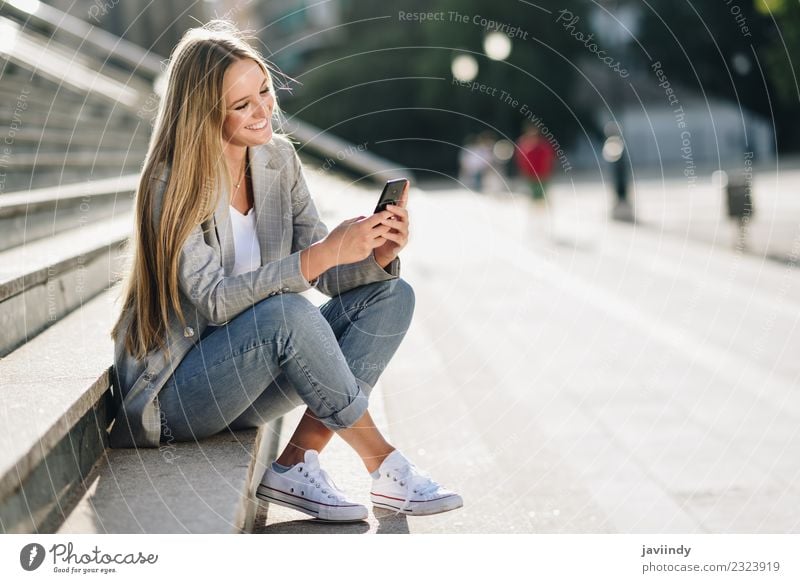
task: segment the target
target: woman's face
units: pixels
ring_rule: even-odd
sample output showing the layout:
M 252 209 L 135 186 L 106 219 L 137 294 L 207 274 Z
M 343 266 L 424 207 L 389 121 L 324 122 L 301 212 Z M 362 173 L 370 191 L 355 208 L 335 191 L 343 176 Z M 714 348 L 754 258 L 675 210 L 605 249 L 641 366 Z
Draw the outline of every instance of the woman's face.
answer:
M 226 115 L 223 125 L 223 137 L 229 144 L 239 146 L 252 146 L 268 143 L 272 136 L 271 119 L 275 101 L 268 85 L 268 80 L 260 66 L 253 59 L 241 59 L 229 66 L 223 77 L 223 90 L 226 106 Z

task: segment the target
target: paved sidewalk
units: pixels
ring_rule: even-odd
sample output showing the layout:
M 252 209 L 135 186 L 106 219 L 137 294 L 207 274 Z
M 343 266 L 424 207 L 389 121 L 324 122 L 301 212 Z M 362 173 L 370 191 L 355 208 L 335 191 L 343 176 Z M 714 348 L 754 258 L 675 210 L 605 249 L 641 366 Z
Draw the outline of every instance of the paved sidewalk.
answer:
M 608 223 L 598 201 L 595 213 L 555 190 L 550 236 L 543 217 L 533 217 L 520 196 L 485 196 L 457 190 L 411 191 L 412 238 L 403 255 L 403 275 L 417 290 L 417 310 L 409 334 L 375 390 L 383 402 L 382 422 L 392 441 L 440 481 L 462 493 L 466 507 L 439 516 L 378 520 L 357 527 L 318 525 L 292 511 L 271 507 L 262 532 L 533 532 L 537 533 L 800 532 L 800 362 L 796 357 L 800 348 L 800 270 L 657 229 Z M 310 173 L 312 191 L 328 225 L 371 210 L 378 189 L 365 191 Z M 355 455 L 336 437 L 321 459 L 338 484 L 364 502 L 370 481 Z M 283 444 L 295 425 L 287 419 Z
M 642 175 L 631 185 L 629 197 L 635 208 L 636 218 L 640 225 L 655 235 L 702 242 L 718 247 L 782 262 L 792 262 L 800 266 L 800 196 L 800 170 L 795 162 L 793 167 L 778 172 L 773 168 L 757 167 L 753 175 L 753 213 L 746 225 L 746 248 L 738 247 L 738 226 L 727 217 L 725 194 L 709 173 L 699 174 L 692 182 L 683 177 Z M 593 239 L 606 228 L 612 199 L 611 186 L 600 178 L 585 174 L 559 178 L 548 191 L 548 215 L 557 223 L 580 221 L 585 239 Z M 507 185 L 491 196 L 504 200 L 520 196 L 510 192 Z M 510 190 L 525 191 L 511 180 Z

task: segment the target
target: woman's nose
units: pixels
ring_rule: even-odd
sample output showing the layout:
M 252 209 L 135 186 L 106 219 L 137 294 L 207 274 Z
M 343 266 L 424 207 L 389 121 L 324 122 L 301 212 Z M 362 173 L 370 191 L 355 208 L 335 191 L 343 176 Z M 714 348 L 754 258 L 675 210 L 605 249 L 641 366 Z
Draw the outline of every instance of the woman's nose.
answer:
M 264 117 L 268 117 L 270 115 L 272 107 L 272 98 L 270 93 L 264 98 L 260 99 L 258 103 L 258 112 L 264 116 Z

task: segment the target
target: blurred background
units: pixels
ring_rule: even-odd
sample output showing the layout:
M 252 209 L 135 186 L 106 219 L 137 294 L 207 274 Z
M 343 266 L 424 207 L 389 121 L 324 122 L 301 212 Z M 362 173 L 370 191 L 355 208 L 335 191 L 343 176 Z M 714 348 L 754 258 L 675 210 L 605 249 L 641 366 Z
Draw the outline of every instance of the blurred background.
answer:
M 6 405 L 31 412 L 26 382 L 81 363 L 80 381 L 64 394 L 65 403 L 85 400 L 84 412 L 98 407 L 107 385 L 96 375 L 108 368 L 111 291 L 122 272 L 132 204 L 171 50 L 186 30 L 215 18 L 228 18 L 253 34 L 255 44 L 272 65 L 286 131 L 295 137 L 318 206 L 328 226 L 371 209 L 385 178 L 412 177 L 412 239 L 404 255 L 404 275 L 417 289 L 417 317 L 403 347 L 382 379 L 382 417 L 390 435 L 462 489 L 469 503 L 461 514 L 419 523 L 372 524 L 371 530 L 468 532 L 797 532 L 800 470 L 800 399 L 798 258 L 800 254 L 800 3 L 787 0 L 566 0 L 562 2 L 515 0 L 206 0 L 5 0 L 0 6 L 2 142 L 0 151 L 0 365 Z M 23 461 L 32 469 L 49 454 L 30 457 L 45 430 L 64 426 L 65 404 L 54 405 L 51 421 L 21 417 L 3 438 L 9 446 L 4 476 Z M 64 528 L 51 496 L 37 519 L 12 497 L 20 472 L 0 490 L 5 523 L 27 530 Z M 101 436 L 79 470 L 64 473 L 67 485 L 81 482 L 106 446 Z M 258 518 L 260 531 L 303 529 L 281 514 Z M 35 357 L 45 332 L 57 354 L 47 367 Z M 93 323 L 74 339 L 64 321 L 79 314 Z
M 319 129 L 296 135 L 307 144 L 306 152 L 323 162 L 330 156 L 315 146 L 331 136 L 358 145 L 360 150 L 413 170 L 420 184 L 447 186 L 453 177 L 475 190 L 501 193 L 522 190 L 540 204 L 550 182 L 599 184 L 611 195 L 612 217 L 623 220 L 664 220 L 648 208 L 647 184 L 634 178 L 680 179 L 669 187 L 681 191 L 660 202 L 683 199 L 684 191 L 709 191 L 733 218 L 745 211 L 751 185 L 764 171 L 752 175 L 751 167 L 788 169 L 797 166 L 799 93 L 793 55 L 798 54 L 800 12 L 797 3 L 779 0 L 708 2 L 571 1 L 560 4 L 467 0 L 430 3 L 414 0 L 384 4 L 350 0 L 316 2 L 273 0 L 146 3 L 134 1 L 96 0 L 38 2 L 19 0 L 3 3 L 4 68 L 2 83 L 9 120 L 25 84 L 50 88 L 52 98 L 38 90 L 29 107 L 47 106 L 44 133 L 35 135 L 30 121 L 7 141 L 1 193 L 54 184 L 65 179 L 116 175 L 120 165 L 135 171 L 158 102 L 158 73 L 184 30 L 215 17 L 228 18 L 252 32 L 260 49 L 274 66 L 280 102 L 290 119 Z M 786 255 L 791 249 L 776 242 L 769 246 L 757 232 L 750 237 L 766 255 Z M 97 113 L 78 128 L 65 121 L 75 100 L 81 101 L 81 116 Z M 633 191 L 639 187 L 643 212 L 632 209 Z M 125 129 L 106 145 L 114 122 Z M 353 165 L 344 163 L 336 171 L 351 172 Z M 86 78 L 87 71 L 103 73 L 102 77 Z M 34 166 L 31 144 L 40 152 Z M 88 130 L 101 124 L 97 137 Z M 63 160 L 56 149 L 68 149 Z M 693 230 L 690 220 L 679 227 Z
M 572 169 L 594 170 L 607 121 L 622 122 L 634 168 L 681 167 L 680 131 L 653 65 L 658 62 L 686 113 L 691 129 L 694 162 L 706 170 L 738 162 L 744 151 L 754 151 L 756 160 L 767 161 L 798 151 L 798 93 L 792 57 L 798 53 L 800 10 L 796 3 L 783 0 L 747 0 L 736 3 L 703 2 L 573 1 L 555 5 L 473 0 L 426 2 L 415 0 L 377 4 L 363 1 L 170 1 L 157 4 L 135 1 L 65 0 L 46 3 L 95 28 L 94 35 L 104 30 L 149 52 L 155 59 L 167 58 L 185 29 L 214 17 L 226 17 L 255 32 L 262 51 L 284 75 L 281 102 L 290 114 L 358 144 L 367 140 L 373 152 L 411 167 L 452 174 L 458 169 L 458 147 L 469 135 L 489 131 L 495 139 L 516 140 L 526 115 L 542 121 L 567 154 Z M 4 2 L 5 57 L 4 89 L 12 88 L 10 74 L 25 67 L 11 41 L 14 30 L 50 39 L 50 48 L 74 47 L 75 37 L 25 11 L 38 2 Z M 84 38 L 82 50 L 99 59 L 110 70 L 148 78 L 150 70 L 102 53 Z M 453 78 L 488 86 L 484 91 L 453 85 Z

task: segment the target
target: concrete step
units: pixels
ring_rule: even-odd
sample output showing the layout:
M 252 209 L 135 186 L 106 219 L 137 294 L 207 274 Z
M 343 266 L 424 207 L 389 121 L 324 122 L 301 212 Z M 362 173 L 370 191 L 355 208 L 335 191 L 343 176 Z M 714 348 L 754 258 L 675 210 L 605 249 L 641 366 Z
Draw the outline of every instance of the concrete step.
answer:
M 33 171 L 37 172 L 70 167 L 81 169 L 88 172 L 97 167 L 105 166 L 114 168 L 118 174 L 130 171 L 141 167 L 144 153 L 137 151 L 133 152 L 125 150 L 107 151 L 88 150 L 84 151 L 27 153 L 25 152 L 15 153 L 10 157 L 6 166 L 10 171 Z
M 124 130 L 135 125 L 138 120 L 135 114 L 124 110 L 89 103 L 85 104 L 65 104 L 55 101 L 50 104 L 26 104 L 26 108 L 22 112 L 15 101 L 11 100 L 8 104 L 0 107 L 0 116 L 11 120 L 16 118 L 21 120 L 20 126 L 27 123 L 49 128 L 70 129 L 95 133 L 104 129 L 111 130 L 120 129 Z
M 68 147 L 82 149 L 86 148 L 103 149 L 110 147 L 119 148 L 123 143 L 127 151 L 129 144 L 131 149 L 145 152 L 148 145 L 149 137 L 145 132 L 139 131 L 129 137 L 125 136 L 125 141 L 121 142 L 121 136 L 114 132 L 104 131 L 99 131 L 95 133 L 74 129 L 59 129 L 48 127 L 44 128 L 27 128 L 18 130 L 14 136 L 14 151 L 63 151 Z
M 113 356 L 113 346 L 108 334 L 119 308 L 113 303 L 120 290 L 113 289 L 100 295 L 0 361 L 2 409 L 0 436 L 0 526 L 4 533 L 41 532 L 83 533 L 96 532 L 250 532 L 258 503 L 254 494 L 275 429 L 275 423 L 259 429 L 219 435 L 198 443 L 165 444 L 161 449 L 108 450 L 105 429 L 112 419 L 108 407 L 109 369 Z
M 280 426 L 274 422 L 259 429 L 225 433 L 200 442 L 164 444 L 160 449 L 107 449 L 106 429 L 111 421 L 108 370 L 113 358 L 113 344 L 108 334 L 118 312 L 119 287 L 105 291 L 5 358 L 0 359 L 0 403 L 0 531 L 7 533 L 36 532 L 40 533 L 183 532 L 208 533 L 251 532 L 258 503 L 254 492 Z
M 255 486 L 263 471 L 264 452 L 271 451 L 279 423 L 256 430 L 220 435 L 196 444 L 170 444 L 169 450 L 107 450 L 106 429 L 110 421 L 109 370 L 113 356 L 109 332 L 118 310 L 111 302 L 118 290 L 108 291 L 88 302 L 89 292 L 97 283 L 112 281 L 120 265 L 120 246 L 130 227 L 131 215 L 119 216 L 117 195 L 133 193 L 134 182 L 126 193 L 106 185 L 98 189 L 73 186 L 71 192 L 13 194 L 0 211 L 6 227 L 18 227 L 13 237 L 5 237 L 7 245 L 19 245 L 19 230 L 25 238 L 45 236 L 47 212 L 54 214 L 53 236 L 0 253 L 0 331 L 0 340 L 11 346 L 18 344 L 19 330 L 38 331 L 31 325 L 48 317 L 45 331 L 0 359 L 2 427 L 0 437 L 0 529 L 4 532 L 250 532 L 256 511 Z M 55 128 L 58 143 L 70 147 L 70 153 L 30 147 L 45 138 L 19 134 L 12 153 L 2 160 L 3 170 L 10 169 L 0 188 L 1 193 L 93 177 L 139 171 L 145 153 L 140 136 L 150 130 L 146 116 L 151 86 L 146 80 L 125 78 L 85 54 L 73 55 L 67 46 L 0 16 L 0 35 L 14 36 L 4 55 L 18 68 L 38 71 L 33 79 L 4 80 L 5 103 L 19 98 L 23 88 L 38 92 L 23 113 L 5 105 L 3 112 L 20 118 L 29 132 L 31 116 L 47 119 L 46 136 Z M 91 101 L 88 108 L 78 100 L 47 100 L 37 88 L 63 86 Z M 131 151 L 117 141 L 111 149 L 98 146 L 110 135 L 138 138 Z M 74 151 L 71 130 L 81 134 L 86 151 Z M 51 301 L 49 316 L 35 300 L 36 293 Z M 118 217 L 94 223 L 98 210 Z M 76 297 L 82 307 L 66 315 Z M 102 100 L 121 114 L 96 106 Z M 130 196 L 123 196 L 125 211 L 129 212 Z M 40 214 L 30 224 L 31 212 Z
M 106 102 L 92 99 L 90 95 L 73 92 L 64 87 L 51 82 L 45 84 L 40 82 L 40 78 L 34 73 L 25 73 L 17 75 L 3 75 L 0 79 L 0 96 L 3 107 L 17 108 L 17 100 L 25 102 L 27 112 L 31 107 L 44 108 L 45 112 L 50 110 L 61 111 L 71 111 L 83 108 L 108 116 L 112 110 L 112 106 Z M 8 61 L 0 60 L 0 66 Z
M 84 181 L 46 188 L 12 192 L 0 196 L 0 251 L 31 242 L 44 237 L 52 237 L 55 233 L 80 227 L 104 218 L 125 213 L 130 210 L 139 180 L 139 174 L 130 174 L 113 178 Z
M 106 288 L 117 279 L 123 266 L 123 246 L 132 224 L 132 215 L 125 214 L 115 219 L 86 224 L 78 229 L 66 232 L 0 253 L 0 356 L 6 355 Z
M 116 178 L 140 171 L 142 168 L 124 168 L 102 165 L 97 165 L 93 167 L 79 166 L 64 166 L 60 167 L 50 166 L 23 169 L 7 174 L 4 178 L 4 182 L 0 182 L 0 201 L 8 194 L 24 191 L 53 188 L 62 185 L 70 185 Z
M 115 309 L 111 302 L 112 294 L 107 292 L 90 301 L 8 356 L 0 359 L 0 404 L 0 528 L 4 533 L 53 532 L 62 521 L 65 511 L 63 504 L 82 476 L 87 475 L 106 446 L 105 433 L 100 430 L 108 425 L 105 395 L 109 386 L 108 370 L 113 358 L 113 346 L 109 333 Z
M 75 496 L 74 508 L 56 531 L 60 534 L 115 533 L 235 533 L 252 531 L 258 503 L 254 493 L 263 472 L 275 431 L 275 423 L 270 423 L 258 429 L 222 433 L 196 443 L 187 442 L 163 444 L 161 448 L 106 450 Z
M 53 152 L 44 152 L 36 154 L 22 152 L 11 155 L 6 166 L 9 170 L 2 185 L 4 190 L 8 192 L 32 189 L 47 188 L 63 184 L 71 184 L 93 180 L 101 180 L 140 171 L 145 151 L 107 151 L 93 150 L 73 153 Z

